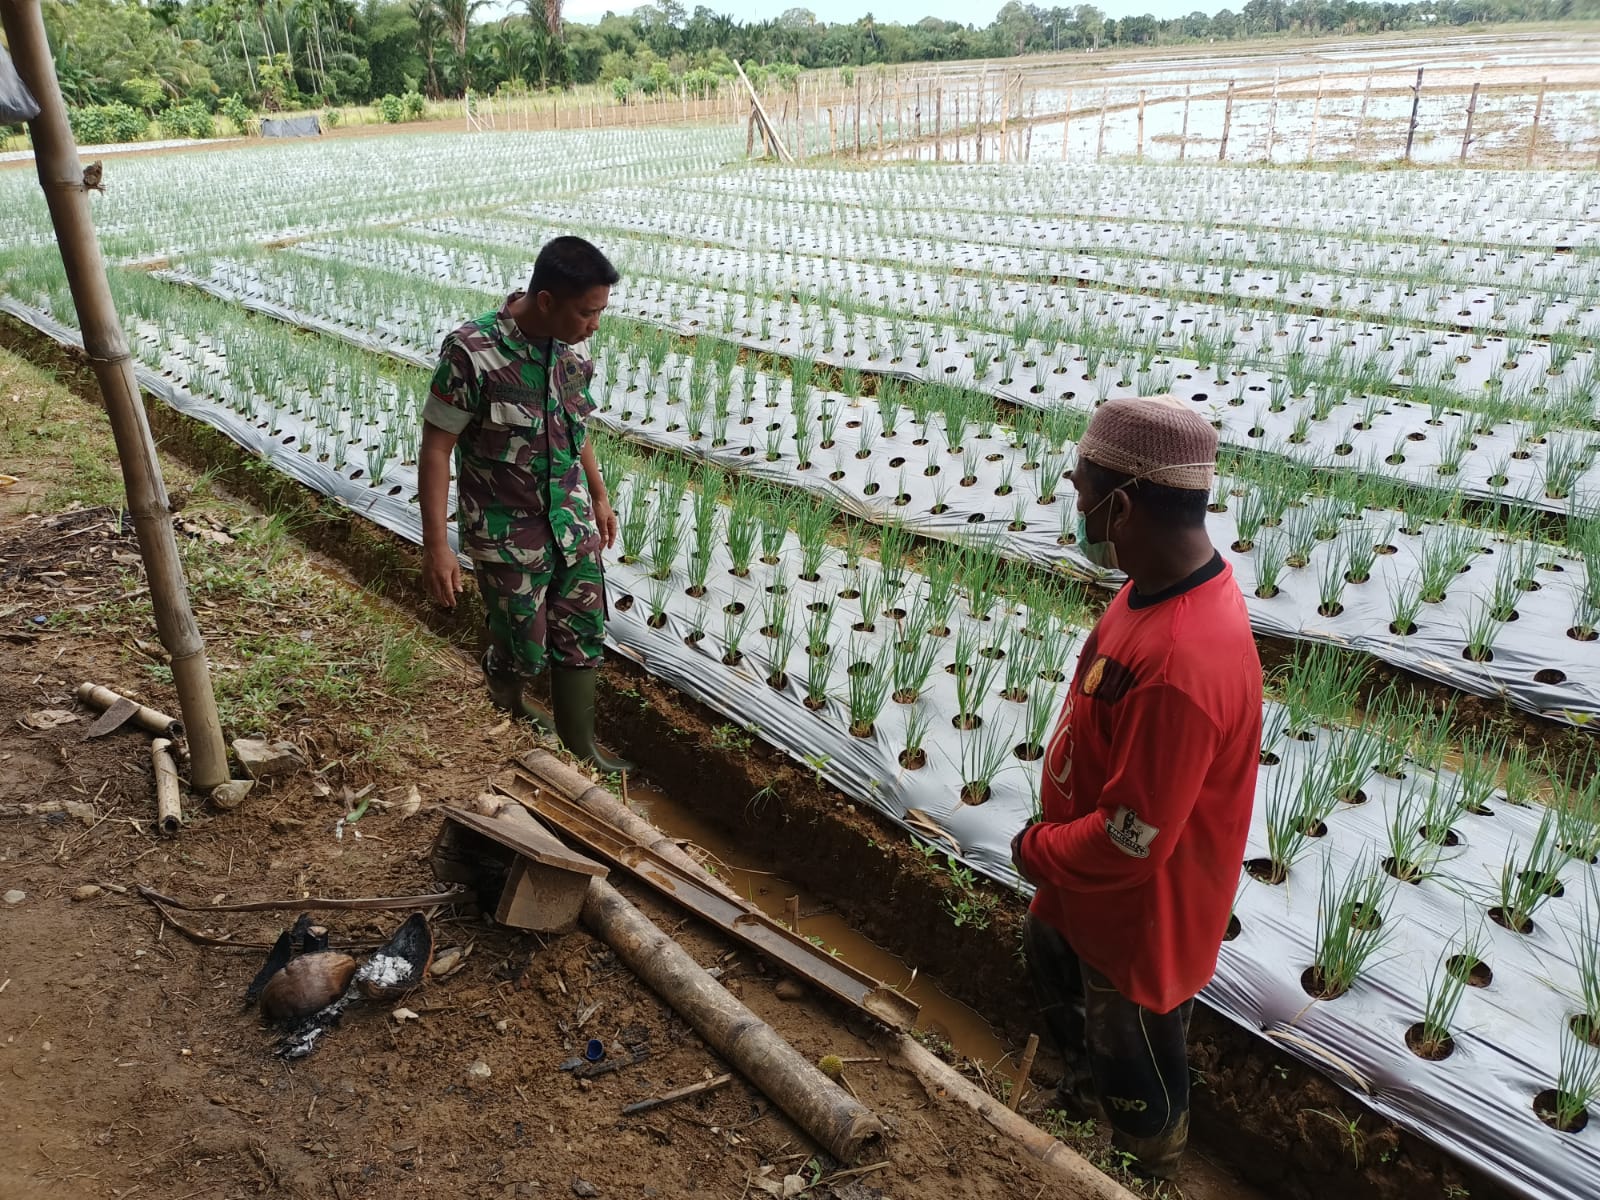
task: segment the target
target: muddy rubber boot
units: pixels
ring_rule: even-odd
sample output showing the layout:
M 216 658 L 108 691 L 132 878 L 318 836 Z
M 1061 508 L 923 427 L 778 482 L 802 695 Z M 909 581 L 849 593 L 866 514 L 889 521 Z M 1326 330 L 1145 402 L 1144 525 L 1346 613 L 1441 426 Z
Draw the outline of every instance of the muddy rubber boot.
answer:
M 516 718 L 529 722 L 546 734 L 555 734 L 555 723 L 551 714 L 528 700 L 525 696 L 523 682 L 515 672 L 502 669 L 494 660 L 493 650 L 485 652 L 480 662 L 486 681 L 492 705 Z
M 1169 1181 L 1177 1178 L 1187 1142 L 1189 1127 L 1189 1115 L 1186 1111 L 1167 1129 L 1152 1137 L 1133 1137 L 1113 1128 L 1112 1144 L 1114 1149 L 1130 1154 L 1134 1161 L 1128 1165 L 1134 1173 L 1148 1179 Z
M 605 773 L 633 770 L 631 763 L 604 755 L 594 746 L 594 734 L 596 711 L 595 704 L 598 670 L 594 668 L 570 668 L 551 666 L 551 691 L 554 707 L 556 730 L 564 747 L 576 757 Z

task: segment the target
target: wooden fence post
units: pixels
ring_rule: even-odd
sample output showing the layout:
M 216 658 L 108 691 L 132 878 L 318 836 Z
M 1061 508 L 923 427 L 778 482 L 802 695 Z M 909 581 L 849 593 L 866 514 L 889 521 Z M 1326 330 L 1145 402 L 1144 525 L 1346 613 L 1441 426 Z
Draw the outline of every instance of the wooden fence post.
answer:
M 1186 157 L 1187 135 L 1189 123 L 1192 85 L 1186 83 L 1180 137 L 1179 162 L 1184 161 Z
M 1534 164 L 1536 152 L 1538 135 L 1545 99 L 1547 81 L 1548 77 L 1544 76 L 1541 80 L 1526 153 L 1525 165 L 1530 167 Z
M 1235 82 L 1231 79 L 1227 85 L 1225 103 L 1224 117 L 1221 135 L 1218 162 L 1226 161 L 1226 154 L 1231 127 Z
M 1424 68 L 1419 67 L 1413 89 L 1413 100 L 1404 155 L 1404 161 L 1410 163 L 1412 156 L 1413 143 L 1417 125 Z
M 855 131 L 855 153 L 858 160 L 861 154 L 861 143 L 860 126 L 862 95 L 862 77 L 858 73 L 855 80 L 856 84 L 856 90 L 854 117 Z
M 1315 96 L 1307 158 L 1308 163 L 1314 161 L 1319 129 L 1320 117 L 1324 85 L 1324 72 L 1319 70 L 1316 96 Z
M 1064 164 L 1069 158 L 1070 126 L 1073 103 L 1073 90 L 1070 86 L 1067 90 L 1063 126 L 1061 153 L 1061 160 Z
M 1270 97 L 1268 121 L 1266 135 L 1264 160 L 1270 165 L 1275 138 L 1275 126 L 1278 103 L 1278 98 L 1281 70 L 1275 70 L 1274 78 Z
M 1096 159 L 1097 163 L 1102 158 L 1104 150 L 1105 128 L 1108 99 L 1108 88 L 1103 87 L 1099 118 L 1099 123 L 1097 137 Z
M 1144 155 L 1145 112 L 1146 100 L 1146 89 L 1140 88 L 1138 94 L 1137 131 L 1136 144 L 1136 159 L 1142 160 Z
M 1372 87 L 1373 73 L 1369 70 L 1365 81 L 1359 113 L 1356 139 L 1358 155 L 1360 148 L 1360 144 L 1365 131 Z
M 1468 152 L 1472 139 L 1472 129 L 1474 121 L 1476 104 L 1478 99 L 1480 85 L 1480 81 L 1475 81 L 1471 92 L 1466 110 L 1466 118 L 1459 158 L 1460 165 L 1465 165 L 1467 160 Z
M 942 161 L 943 142 L 942 131 L 943 86 L 936 89 L 935 98 L 935 161 Z

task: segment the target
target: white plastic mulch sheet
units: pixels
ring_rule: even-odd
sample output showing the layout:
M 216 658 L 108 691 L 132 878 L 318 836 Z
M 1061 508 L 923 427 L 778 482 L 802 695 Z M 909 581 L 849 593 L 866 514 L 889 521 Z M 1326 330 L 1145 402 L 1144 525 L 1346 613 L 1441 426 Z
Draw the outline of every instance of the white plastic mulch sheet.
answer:
M 1331 643 L 1364 652 L 1456 689 L 1480 696 L 1502 696 L 1519 707 L 1565 723 L 1582 723 L 1600 714 L 1600 642 L 1573 638 L 1575 599 L 1588 584 L 1582 560 L 1533 543 L 1499 541 L 1483 530 L 1469 531 L 1480 552 L 1438 603 L 1422 604 L 1414 633 L 1393 633 L 1393 596 L 1418 579 L 1428 545 L 1466 532 L 1463 526 L 1441 526 L 1405 533 L 1400 514 L 1336 514 L 1337 539 L 1315 538 L 1306 565 L 1280 571 L 1276 596 L 1257 596 L 1260 557 L 1275 542 L 1280 552 L 1298 525 L 1323 521 L 1325 501 L 1288 511 L 1283 529 L 1261 528 L 1247 551 L 1232 549 L 1240 540 L 1238 513 L 1249 500 L 1232 494 L 1249 486 L 1219 488 L 1230 506 L 1207 517 L 1210 537 L 1237 572 L 1255 629 L 1274 636 Z M 951 452 L 936 420 L 924 436 L 908 410 L 901 410 L 893 436 L 883 436 L 884 418 L 875 403 L 813 388 L 810 419 L 823 404 L 839 408 L 832 447 L 815 446 L 807 469 L 800 469 L 791 384 L 763 372 L 755 375 L 752 424 L 730 423 L 723 446 L 685 426 L 685 379 L 694 364 L 671 353 L 654 377 L 636 360 L 601 361 L 592 388 L 607 427 L 637 441 L 819 494 L 845 511 L 874 522 L 902 524 L 920 534 L 955 541 L 979 536 L 1008 556 L 1066 569 L 1097 584 L 1116 584 L 1120 577 L 1094 568 L 1071 543 L 1076 495 L 1064 479 L 1053 487 L 1054 503 L 1040 504 L 1046 484 L 1027 454 L 996 432 L 971 431 L 960 454 Z M 382 331 L 369 333 L 249 294 L 239 281 L 218 281 L 165 270 L 156 274 L 285 321 L 431 369 L 435 351 Z M 1324 582 L 1355 540 L 1393 548 L 1375 559 L 1367 581 L 1343 585 L 1333 606 L 1323 605 Z M 1497 623 L 1489 660 L 1468 658 L 1469 631 L 1498 586 L 1515 591 L 1515 618 Z M 1050 458 L 1070 467 L 1076 451 L 1070 443 Z M 734 391 L 740 391 L 746 368 L 734 367 Z M 1501 572 L 1514 573 L 1513 584 L 1500 582 Z
M 1324 1072 L 1387 1116 L 1422 1133 L 1528 1197 L 1588 1197 L 1600 1172 L 1600 1121 L 1576 1133 L 1557 1133 L 1537 1119 L 1532 1098 L 1554 1084 L 1567 1024 L 1581 1009 L 1577 961 L 1585 919 L 1600 919 L 1595 866 L 1569 860 L 1560 873 L 1562 892 L 1538 908 L 1532 933 L 1516 934 L 1486 920 L 1496 878 L 1532 846 L 1539 814 L 1494 799 L 1491 815 L 1460 815 L 1437 875 L 1415 886 L 1384 878 L 1386 944 L 1347 994 L 1333 1000 L 1311 1000 L 1299 981 L 1313 960 L 1323 858 L 1338 878 L 1375 865 L 1402 796 L 1431 780 L 1409 763 L 1414 778 L 1396 781 L 1370 772 L 1362 784 L 1366 802 L 1338 809 L 1281 886 L 1243 878 L 1236 911 L 1242 932 L 1226 945 L 1205 1002 Z M 854 572 L 831 550 L 814 583 L 799 579 L 798 550 L 787 535 L 776 564 L 753 561 L 747 579 L 732 575 L 723 537 L 715 545 L 704 596 L 690 597 L 681 557 L 661 581 L 642 563 L 608 568 L 609 642 L 615 649 L 774 744 L 861 802 L 868 803 L 1000 882 L 1021 887 L 1008 862 L 1009 840 L 1027 817 L 1038 769 L 1005 752 L 985 803 L 963 804 L 961 779 L 976 752 L 1019 741 L 1025 706 L 991 696 L 977 729 L 956 729 L 956 677 L 939 668 L 916 705 L 886 704 L 869 737 L 852 736 L 843 702 L 855 663 L 881 670 L 898 626 L 879 615 L 867 632 L 867 611 L 840 592 L 867 591 L 878 565 L 865 561 Z M 168 403 L 220 429 L 285 472 L 411 540 L 421 536 L 409 468 L 400 494 L 369 486 L 296 450 L 285 427 L 268 432 L 145 367 L 138 369 L 141 384 Z M 1455 1053 L 1436 1063 L 1413 1056 L 1403 1036 L 1421 1017 L 1425 981 L 1464 931 L 1482 933 L 1493 980 L 1469 991 L 1451 1027 Z M 805 631 L 781 662 L 760 631 L 777 587 L 806 622 L 813 604 L 828 606 L 822 633 L 832 648 L 826 702 L 816 711 L 803 704 L 808 660 Z M 1292 786 L 1319 739 L 1338 735 L 1318 728 L 1309 742 L 1276 737 L 1272 748 L 1282 761 L 1261 769 L 1249 854 L 1266 853 L 1266 800 L 1274 787 Z M 959 598 L 938 667 L 951 663 L 951 646 L 964 636 L 985 647 L 1009 648 L 1028 615 L 996 610 L 987 622 L 970 621 Z M 898 751 L 913 712 L 927 723 L 927 764 L 915 771 L 902 768 Z M 2 306 L 60 340 L 77 343 L 75 332 L 6 301 Z M 927 581 L 907 572 L 893 603 L 911 610 L 927 593 Z M 633 481 L 618 495 L 623 514 L 635 500 Z M 1282 730 L 1282 715 L 1269 705 L 1267 727 Z M 780 665 L 788 677 L 779 688 L 768 682 Z M 1077 642 L 1061 670 L 1070 679 Z M 725 663 L 736 643 L 743 658 Z

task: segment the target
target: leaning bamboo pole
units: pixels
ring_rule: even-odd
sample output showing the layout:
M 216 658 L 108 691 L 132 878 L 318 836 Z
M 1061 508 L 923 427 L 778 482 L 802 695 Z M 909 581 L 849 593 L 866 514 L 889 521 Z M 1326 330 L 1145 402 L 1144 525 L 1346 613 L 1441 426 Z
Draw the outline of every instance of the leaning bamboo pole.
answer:
M 93 224 L 83 170 L 69 126 L 37 0 L 0 0 L 0 18 L 18 73 L 39 104 L 40 115 L 29 123 L 36 163 L 82 333 L 83 345 L 101 390 L 115 442 L 135 531 L 149 584 L 159 638 L 168 655 L 188 740 L 192 788 L 208 792 L 229 780 L 229 767 L 204 642 L 191 608 L 172 524 L 172 512 L 125 336 L 115 308 Z

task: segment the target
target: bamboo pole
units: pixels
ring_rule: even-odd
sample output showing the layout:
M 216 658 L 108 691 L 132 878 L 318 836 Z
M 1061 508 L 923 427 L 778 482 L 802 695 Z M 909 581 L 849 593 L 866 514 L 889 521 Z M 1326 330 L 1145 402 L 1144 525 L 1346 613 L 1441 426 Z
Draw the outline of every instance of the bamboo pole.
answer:
M 1031 92 L 1029 99 L 1024 147 L 1022 156 L 1024 162 L 1031 162 L 1031 146 L 1037 102 L 1037 92 Z
M 1459 159 L 1460 165 L 1466 165 L 1468 152 L 1472 139 L 1472 130 L 1481 81 L 1475 81 L 1473 85 L 1466 111 L 1465 125 L 1461 145 Z
M 1140 87 L 1138 96 L 1136 151 L 1136 158 L 1142 160 L 1144 155 L 1145 116 L 1146 102 L 1146 89 Z
M 1179 162 L 1185 161 L 1186 156 L 1187 140 L 1190 112 L 1192 85 L 1186 83 L 1180 135 Z
M 1108 98 L 1108 88 L 1103 87 L 1102 91 L 1097 138 L 1096 157 L 1097 162 L 1103 157 L 1105 140 L 1105 132 Z
M 1222 162 L 1226 161 L 1227 148 L 1230 133 L 1234 99 L 1235 81 L 1230 79 L 1227 85 L 1225 103 L 1224 118 L 1222 127 L 1218 161 Z
M 1358 154 L 1360 150 L 1360 144 L 1365 132 L 1372 88 L 1373 74 L 1370 69 L 1365 79 L 1358 119 L 1358 126 L 1356 136 L 1356 146 Z
M 885 1131 L 879 1119 L 856 1099 L 839 1088 L 693 960 L 684 949 L 602 879 L 591 880 L 582 910 L 583 923 L 612 949 L 623 964 L 668 1002 L 705 1041 L 832 1155 L 844 1163 L 856 1163 L 865 1152 L 881 1145 Z
M 930 1096 L 952 1098 L 975 1112 L 996 1131 L 1009 1138 L 1032 1157 L 1055 1172 L 1069 1188 L 1066 1194 L 1077 1200 L 1134 1200 L 1134 1194 L 1092 1166 L 1058 1139 L 1035 1126 L 965 1078 L 909 1036 L 884 1033 L 878 1043 L 887 1058 L 916 1076 Z
M 1411 161 L 1415 133 L 1417 128 L 1424 68 L 1419 66 L 1413 88 L 1413 99 L 1403 160 L 1408 163 Z
M 935 161 L 943 161 L 943 136 L 942 115 L 944 91 L 941 86 L 937 91 L 935 97 Z
M 1543 76 L 1541 80 L 1526 153 L 1525 166 L 1531 167 L 1535 160 L 1538 136 L 1545 100 L 1547 80 L 1548 76 Z
M 172 510 L 136 380 L 131 356 L 114 304 L 94 228 L 82 168 L 67 119 L 37 0 L 2 0 L 0 18 L 19 75 L 37 101 L 41 114 L 29 123 L 41 187 L 44 192 L 88 356 L 106 406 L 151 595 L 159 638 L 168 655 L 189 743 L 192 788 L 207 792 L 229 780 L 228 762 L 204 642 L 191 608 L 172 524 Z

